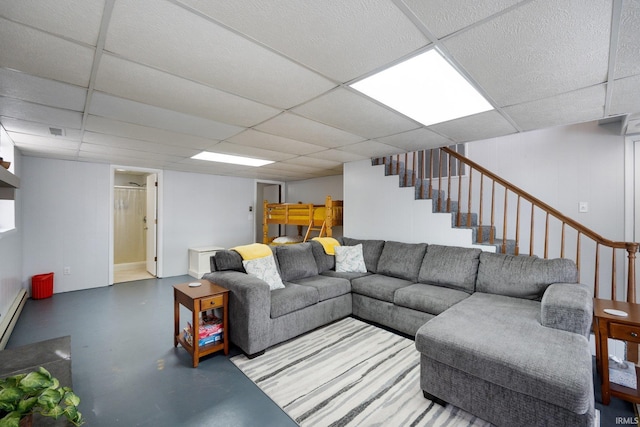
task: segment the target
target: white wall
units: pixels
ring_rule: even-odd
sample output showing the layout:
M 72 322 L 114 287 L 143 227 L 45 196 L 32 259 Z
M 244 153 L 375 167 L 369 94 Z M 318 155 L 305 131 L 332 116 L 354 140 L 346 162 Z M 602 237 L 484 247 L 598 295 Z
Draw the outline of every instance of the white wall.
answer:
M 54 293 L 109 285 L 109 262 L 110 184 L 111 166 L 104 164 L 24 157 L 24 169 L 21 192 L 23 196 L 24 259 L 21 277 L 24 284 L 35 274 L 54 272 Z M 160 257 L 163 275 L 167 277 L 188 274 L 188 248 L 212 245 L 228 247 L 252 242 L 253 236 L 252 219 L 247 208 L 253 204 L 253 180 L 248 179 L 169 171 L 163 172 L 162 207 L 163 252 Z M 71 275 L 63 275 L 63 267 L 70 267 Z
M 22 271 L 23 256 L 22 243 L 22 236 L 23 230 L 21 218 L 22 208 L 22 190 L 15 190 L 16 230 L 3 233 L 0 237 L 0 321 L 4 319 L 8 309 L 12 304 L 21 288 L 27 287 L 27 283 L 23 282 Z M 14 172 L 19 178 L 22 171 L 22 156 L 16 151 L 13 160 Z M 2 138 L 0 141 L 1 146 L 12 145 L 10 142 Z
M 104 286 L 108 285 L 109 257 L 109 229 L 110 165 L 38 158 L 24 156 L 23 160 L 24 166 L 21 181 L 21 192 L 23 196 L 23 237 L 24 261 L 23 280 L 28 280 L 35 274 L 54 272 L 54 293 Z M 63 267 L 70 267 L 71 274 L 63 275 Z
M 372 166 L 370 159 L 346 164 L 344 170 L 344 193 L 345 197 L 344 220 L 344 235 L 355 238 L 391 240 L 414 243 L 426 242 L 436 244 L 444 244 L 467 247 L 479 247 L 472 244 L 471 229 L 451 229 L 451 214 L 441 213 L 433 213 L 431 200 L 416 200 L 414 187 L 399 188 L 399 176 L 384 176 L 384 166 Z M 481 247 L 484 250 L 495 250 L 487 247 Z
M 164 232 L 163 275 L 167 277 L 186 274 L 188 270 L 188 247 L 217 246 L 227 248 L 254 242 L 254 217 L 248 208 L 254 204 L 254 180 L 250 179 L 170 171 L 164 171 L 164 187 L 163 191 L 164 205 Z
M 329 195 L 335 200 L 343 200 L 343 175 L 335 175 L 326 177 L 298 181 L 288 182 L 286 186 L 286 202 L 291 203 L 296 203 L 300 201 L 304 203 L 324 204 L 327 195 Z

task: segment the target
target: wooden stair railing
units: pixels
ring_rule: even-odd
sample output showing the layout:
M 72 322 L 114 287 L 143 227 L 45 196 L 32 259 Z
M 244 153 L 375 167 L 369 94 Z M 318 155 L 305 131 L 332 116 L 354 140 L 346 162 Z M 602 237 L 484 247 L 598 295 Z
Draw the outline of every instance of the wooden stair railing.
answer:
M 400 175 L 400 185 L 405 186 L 419 186 L 415 198 L 434 198 L 434 211 L 453 213 L 456 227 L 472 227 L 473 209 L 477 210 L 477 243 L 497 244 L 501 252 L 507 253 L 508 241 L 515 245 L 512 253 L 520 255 L 520 242 L 528 238 L 530 255 L 536 254 L 536 237 L 542 238 L 542 253 L 536 255 L 548 258 L 552 243 L 552 219 L 556 221 L 553 225 L 559 225 L 559 244 L 554 245 L 561 258 L 569 257 L 566 249 L 568 229 L 575 235 L 575 261 L 579 272 L 583 262 L 581 250 L 584 243 L 583 237 L 595 245 L 593 264 L 594 269 L 593 286 L 594 295 L 600 297 L 601 248 L 611 249 L 611 299 L 615 300 L 619 292 L 626 296 L 627 302 L 636 302 L 636 257 L 640 244 L 635 242 L 614 241 L 605 238 L 542 201 L 457 152 L 457 145 L 374 159 L 372 164 L 387 164 L 389 174 Z M 616 251 L 626 250 L 626 289 L 617 289 L 617 262 Z M 527 234 L 521 234 L 522 202 L 530 204 L 530 222 Z M 485 216 L 485 193 L 490 194 L 489 225 L 483 224 Z M 544 228 L 542 232 L 537 229 L 535 219 L 540 211 L 544 218 Z M 499 202 L 496 185 L 504 190 L 501 212 L 496 215 Z M 496 239 L 495 230 L 501 224 L 502 238 Z M 456 194 L 452 194 L 452 180 L 458 179 Z M 488 226 L 489 238 L 484 240 L 484 230 Z M 485 191 L 485 180 L 490 186 L 489 192 Z M 443 189 L 443 179 L 448 181 Z M 463 199 L 466 209 L 463 213 Z

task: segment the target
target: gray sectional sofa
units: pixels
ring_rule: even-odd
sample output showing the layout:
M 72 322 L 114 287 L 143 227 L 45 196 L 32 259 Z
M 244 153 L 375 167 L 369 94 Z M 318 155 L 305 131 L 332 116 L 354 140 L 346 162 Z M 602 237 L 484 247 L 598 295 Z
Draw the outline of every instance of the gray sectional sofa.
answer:
M 345 246 L 361 245 L 367 273 L 337 272 L 334 256 L 327 254 L 318 242 L 272 247 L 285 288 L 273 290 L 263 280 L 245 273 L 240 255 L 231 250 L 217 252 L 211 259 L 212 272 L 202 277 L 229 289 L 229 330 L 231 341 L 251 357 L 260 354 L 269 347 L 336 320 L 352 315 L 415 336 L 415 344 L 421 358 L 421 386 L 426 397 L 441 403 L 448 402 L 496 425 L 552 425 L 591 426 L 595 417 L 591 358 L 588 341 L 592 317 L 592 296 L 590 290 L 577 282 L 577 269 L 572 261 L 564 259 L 543 260 L 535 257 L 495 254 L 469 248 L 375 240 L 361 240 L 345 237 L 338 239 Z

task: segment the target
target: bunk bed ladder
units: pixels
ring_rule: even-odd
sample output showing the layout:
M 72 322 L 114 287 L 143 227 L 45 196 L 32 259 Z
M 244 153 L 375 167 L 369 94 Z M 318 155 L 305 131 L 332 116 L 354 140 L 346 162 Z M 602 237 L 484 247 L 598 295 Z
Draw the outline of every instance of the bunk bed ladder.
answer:
M 321 227 L 314 227 L 313 225 L 314 219 L 313 221 L 313 217 L 310 222 L 304 238 L 303 242 L 307 242 L 310 236 L 312 230 L 313 231 L 319 231 L 319 233 L 318 237 L 322 237 L 325 235 L 326 229 L 326 220 L 324 220 Z

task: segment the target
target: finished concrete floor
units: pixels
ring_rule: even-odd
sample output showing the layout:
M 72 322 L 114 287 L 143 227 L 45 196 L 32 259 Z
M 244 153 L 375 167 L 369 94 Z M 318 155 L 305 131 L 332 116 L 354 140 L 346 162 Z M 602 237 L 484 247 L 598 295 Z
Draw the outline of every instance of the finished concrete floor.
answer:
M 297 426 L 294 422 L 220 352 L 202 359 L 197 369 L 192 368 L 190 356 L 182 347 L 173 347 L 173 285 L 193 280 L 187 275 L 162 279 L 153 279 L 117 284 L 112 286 L 58 294 L 47 299 L 27 301 L 7 346 L 11 348 L 65 335 L 71 335 L 73 389 L 81 398 L 80 409 L 87 421 L 86 425 L 94 427 L 133 426 Z M 190 312 L 181 306 L 181 324 L 190 318 Z M 229 356 L 239 351 L 235 347 Z
M 192 277 L 186 275 L 161 279 L 151 279 L 117 284 L 112 286 L 58 294 L 47 299 L 27 301 L 6 348 L 12 348 L 66 335 L 71 335 L 73 389 L 81 398 L 80 409 L 87 421 L 86 425 L 94 427 L 131 426 L 225 426 L 285 427 L 298 425 L 228 360 L 240 351 L 233 346 L 229 356 L 219 353 L 202 358 L 197 369 L 192 368 L 190 355 L 182 348 L 173 346 L 173 284 L 193 281 Z M 601 411 L 601 427 L 625 424 L 635 421 L 634 405 L 616 398 L 607 406 L 601 405 L 599 380 L 594 373 L 595 406 Z M 190 312 L 181 306 L 181 326 L 190 318 Z

